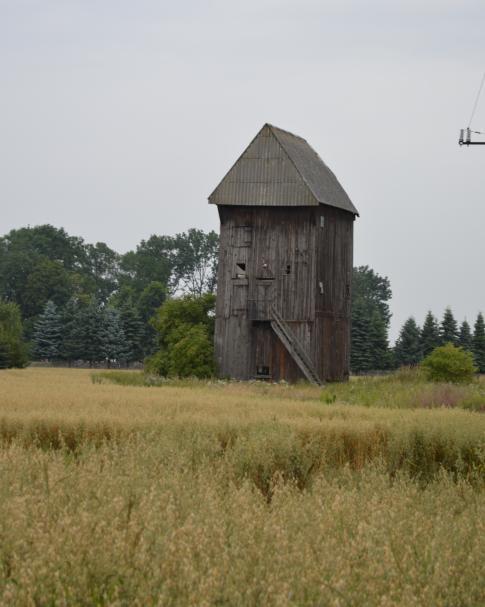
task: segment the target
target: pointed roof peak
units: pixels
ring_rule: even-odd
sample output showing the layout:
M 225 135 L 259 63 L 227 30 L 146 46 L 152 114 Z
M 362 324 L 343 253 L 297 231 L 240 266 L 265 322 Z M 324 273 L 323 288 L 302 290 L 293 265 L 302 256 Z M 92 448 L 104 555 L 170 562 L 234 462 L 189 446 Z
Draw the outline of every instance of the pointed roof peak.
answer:
M 266 122 L 256 136 L 210 196 L 208 202 L 220 205 L 283 206 L 312 206 L 323 204 L 341 209 L 358 216 L 357 210 L 333 173 L 304 138 Z
M 306 140 L 302 137 L 298 135 L 287 130 L 277 126 L 270 123 L 265 123 L 264 127 L 262 128 L 266 127 L 270 128 L 273 132 L 280 132 L 285 134 L 296 138 L 306 142 Z

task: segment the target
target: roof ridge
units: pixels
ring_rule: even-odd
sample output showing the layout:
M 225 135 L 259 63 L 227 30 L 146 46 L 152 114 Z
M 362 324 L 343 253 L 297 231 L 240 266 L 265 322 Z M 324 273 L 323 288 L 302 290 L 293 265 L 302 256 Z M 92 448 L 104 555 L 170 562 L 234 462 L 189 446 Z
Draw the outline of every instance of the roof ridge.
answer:
M 358 216 L 359 214 L 357 210 L 343 188 L 342 187 L 335 174 L 323 160 L 315 149 L 304 139 L 290 132 L 275 126 L 267 124 L 271 131 L 286 154 L 290 161 L 313 196 L 318 203 L 327 204 L 331 204 L 321 198 L 311 182 L 298 165 L 298 163 L 294 158 L 291 153 L 278 135 L 278 131 L 290 136 L 298 141 L 303 142 L 325 169 L 328 174 L 333 178 L 335 182 L 343 192 L 350 203 L 351 208 L 345 209 Z
M 273 135 L 295 169 L 315 200 L 318 205 L 320 201 L 319 202 L 318 198 L 312 188 L 303 174 L 286 148 L 284 144 L 280 139 L 275 131 L 278 130 L 293 136 L 294 137 L 303 141 L 308 145 L 310 145 L 303 138 L 296 136 L 290 132 L 278 128 L 271 125 L 267 124 L 271 131 Z
M 266 122 L 264 126 L 267 126 L 272 131 L 279 131 L 283 133 L 287 134 L 297 139 L 306 142 L 304 143 L 308 143 L 307 140 L 300 136 L 294 133 L 282 128 L 275 125 Z

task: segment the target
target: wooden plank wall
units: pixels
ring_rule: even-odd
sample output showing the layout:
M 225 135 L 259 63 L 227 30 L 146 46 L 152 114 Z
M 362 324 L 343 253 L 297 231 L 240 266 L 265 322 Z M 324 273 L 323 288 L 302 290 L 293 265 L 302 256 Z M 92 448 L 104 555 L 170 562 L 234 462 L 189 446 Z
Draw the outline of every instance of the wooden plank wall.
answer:
M 351 288 L 353 257 L 353 215 L 330 207 L 323 207 L 324 227 L 319 232 L 317 239 L 317 271 L 318 281 L 323 283 L 323 294 L 319 288 L 316 297 L 315 330 L 313 346 L 313 355 L 319 372 L 326 381 L 342 381 L 349 377 L 351 310 Z
M 270 297 L 299 340 L 310 354 L 322 378 L 331 380 L 344 379 L 348 376 L 350 325 L 350 283 L 352 272 L 352 240 L 353 216 L 343 211 L 321 205 L 317 207 L 284 208 L 220 207 L 221 231 L 215 341 L 216 359 L 220 375 L 243 379 L 254 378 L 257 366 L 270 366 L 272 380 L 296 381 L 304 376 L 270 327 L 269 319 L 259 318 L 256 322 L 251 319 L 250 310 L 251 302 Z M 237 263 L 245 265 L 245 277 L 236 274 Z M 321 215 L 324 219 L 322 228 Z

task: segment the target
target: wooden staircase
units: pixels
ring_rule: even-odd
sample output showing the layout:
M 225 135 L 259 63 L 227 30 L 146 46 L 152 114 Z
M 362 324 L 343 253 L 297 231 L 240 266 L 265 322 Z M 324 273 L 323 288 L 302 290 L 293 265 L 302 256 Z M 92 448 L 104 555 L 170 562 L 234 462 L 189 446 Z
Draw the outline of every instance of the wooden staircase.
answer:
M 275 307 L 271 307 L 271 326 L 274 331 L 294 360 L 309 382 L 318 385 L 324 385 L 319 377 L 315 369 L 311 359 L 288 325 L 283 319 Z

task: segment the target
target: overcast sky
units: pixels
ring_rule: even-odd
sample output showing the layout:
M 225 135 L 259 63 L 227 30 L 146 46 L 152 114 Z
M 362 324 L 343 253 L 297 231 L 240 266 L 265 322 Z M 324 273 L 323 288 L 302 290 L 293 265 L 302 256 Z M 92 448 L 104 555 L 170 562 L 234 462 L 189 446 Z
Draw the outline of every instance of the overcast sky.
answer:
M 474 321 L 478 310 L 485 310 L 485 147 L 458 148 L 458 129 L 467 126 L 478 85 L 485 68 L 485 2 L 481 0 L 337 0 L 192 0 L 0 0 L 0 233 L 29 224 L 52 223 L 89 242 L 104 241 L 122 253 L 153 233 L 171 234 L 191 228 L 218 229 L 217 209 L 207 204 L 207 197 L 265 121 L 305 137 L 337 176 L 362 215 L 355 223 L 355 265 L 367 264 L 390 278 L 393 291 L 393 339 L 404 319 L 413 313 L 420 324 L 428 308 L 441 317 L 444 307 L 451 305 L 457 317 Z M 472 126 L 485 132 L 485 91 Z

